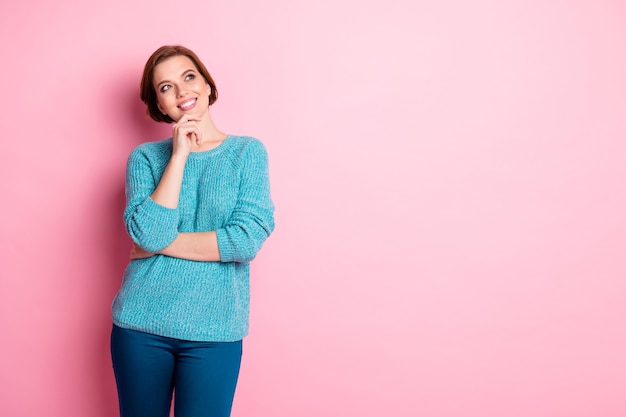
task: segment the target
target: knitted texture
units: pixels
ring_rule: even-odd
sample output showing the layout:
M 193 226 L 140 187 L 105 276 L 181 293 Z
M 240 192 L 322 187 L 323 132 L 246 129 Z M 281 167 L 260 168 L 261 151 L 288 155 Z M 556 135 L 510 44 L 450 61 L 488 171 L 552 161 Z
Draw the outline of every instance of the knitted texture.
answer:
M 150 196 L 158 184 L 172 153 L 172 139 L 146 143 L 137 147 L 130 155 L 127 166 L 126 191 L 127 204 L 124 214 L 124 221 L 130 237 L 141 247 L 151 252 L 156 252 L 168 246 L 180 232 L 195 232 L 216 231 L 221 262 L 199 262 L 159 255 L 131 261 L 125 271 L 120 289 L 112 304 L 113 323 L 120 327 L 178 339 L 197 341 L 238 341 L 248 334 L 249 300 L 249 264 L 274 228 L 274 208 L 270 195 L 266 149 L 261 142 L 251 137 L 230 136 L 216 148 L 205 152 L 191 152 L 185 166 L 178 207 L 174 209 L 164 207 L 153 201 Z

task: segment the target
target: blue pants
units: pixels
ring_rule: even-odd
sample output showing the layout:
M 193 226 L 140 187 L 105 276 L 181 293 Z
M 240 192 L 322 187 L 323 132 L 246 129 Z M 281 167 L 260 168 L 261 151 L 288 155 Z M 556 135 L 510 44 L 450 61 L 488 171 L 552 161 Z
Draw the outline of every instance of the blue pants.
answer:
M 242 342 L 193 342 L 158 336 L 113 326 L 111 337 L 111 352 L 118 393 L 121 417 L 169 417 L 173 391 L 175 391 L 174 412 L 176 417 L 228 417 L 230 414 L 241 362 Z

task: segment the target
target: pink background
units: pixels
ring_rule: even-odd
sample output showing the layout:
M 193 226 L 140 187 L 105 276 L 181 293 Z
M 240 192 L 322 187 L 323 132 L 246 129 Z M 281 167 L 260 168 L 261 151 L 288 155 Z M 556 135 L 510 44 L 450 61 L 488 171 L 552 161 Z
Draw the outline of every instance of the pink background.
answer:
M 212 113 L 221 130 L 262 138 L 269 151 L 277 229 L 253 264 L 251 333 L 247 340 L 233 416 L 618 417 L 626 414 L 626 3 L 616 0 L 337 1 L 249 0 L 171 2 L 162 0 L 40 1 L 3 3 L 0 24 L 2 43 L 0 189 L 2 201 L 0 263 L 0 415 L 10 417 L 117 417 L 116 395 L 108 349 L 111 300 L 118 288 L 130 246 L 121 221 L 126 155 L 140 142 L 168 137 L 170 127 L 148 121 L 138 97 L 138 82 L 145 59 L 161 44 L 181 43 L 198 52 L 215 78 L 221 95 Z

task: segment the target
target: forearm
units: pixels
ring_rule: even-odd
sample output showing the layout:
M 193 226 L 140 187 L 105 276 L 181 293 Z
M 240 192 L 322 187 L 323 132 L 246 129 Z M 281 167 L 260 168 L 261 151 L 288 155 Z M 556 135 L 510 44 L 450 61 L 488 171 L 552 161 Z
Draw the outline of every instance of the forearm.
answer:
M 176 239 L 168 246 L 157 253 L 172 257 L 196 261 L 220 261 L 220 254 L 216 234 L 213 230 L 209 232 L 187 232 L 179 233 Z
M 183 177 L 184 169 L 186 161 L 186 157 L 174 155 L 173 154 L 167 166 L 164 171 L 160 181 L 151 196 L 152 200 L 156 203 L 165 207 L 174 209 L 178 207 L 180 193 Z

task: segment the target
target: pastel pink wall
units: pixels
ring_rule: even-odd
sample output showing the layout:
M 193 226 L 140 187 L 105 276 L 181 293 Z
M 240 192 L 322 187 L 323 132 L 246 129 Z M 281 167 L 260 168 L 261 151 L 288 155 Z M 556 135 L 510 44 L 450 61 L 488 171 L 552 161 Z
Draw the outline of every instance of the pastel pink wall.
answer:
M 2 38 L 0 192 L 2 200 L 0 263 L 0 415 L 10 417 L 117 417 L 115 390 L 108 350 L 110 302 L 119 285 L 130 247 L 121 222 L 126 155 L 140 142 L 167 137 L 170 128 L 147 121 L 137 94 L 142 65 L 152 51 L 163 44 L 181 43 L 193 48 L 205 61 L 221 89 L 213 117 L 224 131 L 258 136 L 269 148 L 277 229 L 253 265 L 252 331 L 247 341 L 233 416 L 617 417 L 626 415 L 626 54 L 626 4 L 617 0 L 457 0 L 187 1 L 39 1 L 3 3 L 0 24 Z

